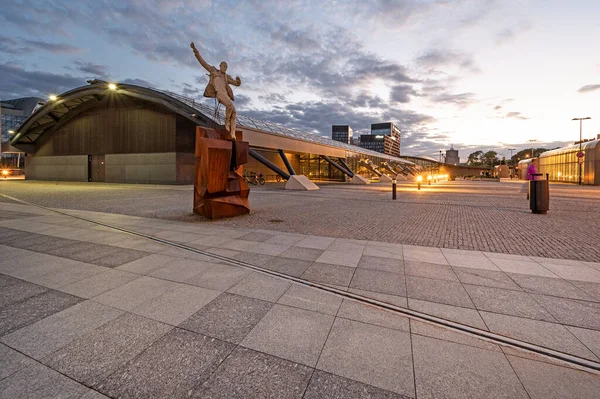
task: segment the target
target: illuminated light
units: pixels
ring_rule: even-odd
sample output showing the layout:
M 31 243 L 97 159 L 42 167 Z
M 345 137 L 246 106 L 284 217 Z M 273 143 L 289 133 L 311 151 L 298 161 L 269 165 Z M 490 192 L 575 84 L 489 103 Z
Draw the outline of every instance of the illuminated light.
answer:
M 417 175 L 417 180 L 418 182 L 422 182 L 423 178 L 423 177 L 419 175 L 418 177 Z
M 433 176 L 431 175 L 429 175 L 428 178 L 428 180 L 432 180 Z
M 117 85 L 114 83 L 110 83 L 109 82 L 108 87 L 111 90 L 115 90 L 117 89 Z
M 3 169 L 5 170 L 2 170 L 2 175 L 5 177 L 9 175 L 9 171 L 7 169 Z
M 380 139 L 383 138 L 385 137 L 382 135 L 377 135 L 374 137 Z
M 52 101 L 56 101 L 58 97 L 55 95 L 49 95 L 49 100 Z
M 562 173 L 560 172 L 558 172 L 557 175 L 559 178 L 561 177 Z
M 16 132 L 13 130 L 9 130 L 8 132 L 9 134 L 13 134 Z

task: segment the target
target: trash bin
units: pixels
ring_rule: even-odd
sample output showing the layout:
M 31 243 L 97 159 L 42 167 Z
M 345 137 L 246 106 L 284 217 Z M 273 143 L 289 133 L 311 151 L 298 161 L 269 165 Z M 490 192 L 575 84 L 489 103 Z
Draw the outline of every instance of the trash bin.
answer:
M 544 174 L 532 174 L 533 178 L 530 182 L 530 187 L 529 188 L 530 194 L 529 199 L 531 212 L 537 214 L 546 214 L 549 209 L 549 187 L 548 174 L 546 174 L 546 179 L 544 180 L 538 179 Z

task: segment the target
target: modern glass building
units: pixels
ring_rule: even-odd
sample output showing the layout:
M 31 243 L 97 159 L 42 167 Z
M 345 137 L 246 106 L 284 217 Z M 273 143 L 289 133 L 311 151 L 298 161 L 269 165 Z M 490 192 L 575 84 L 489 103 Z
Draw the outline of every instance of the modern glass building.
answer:
M 348 144 L 352 144 L 353 132 L 352 128 L 348 125 L 332 125 L 332 140 L 339 141 Z
M 29 97 L 0 101 L 0 130 L 1 134 L 0 145 L 0 164 L 12 168 L 22 168 L 24 165 L 24 156 L 23 152 L 9 145 L 9 141 L 16 130 L 32 113 L 44 104 L 44 100 L 34 97 Z
M 23 123 L 12 137 L 10 144 L 28 153 L 25 171 L 27 179 L 186 184 L 193 182 L 195 170 L 195 140 L 197 127 L 223 128 L 223 110 L 173 93 L 127 84 L 109 85 L 106 81 L 93 80 L 89 85 L 73 89 L 48 102 Z M 275 180 L 278 175 L 285 178 L 286 170 L 291 174 L 303 174 L 313 180 L 332 180 L 343 181 L 356 172 L 368 178 L 414 169 L 416 165 L 410 161 L 277 124 L 246 117 L 238 113 L 237 125 L 251 149 L 249 161 L 243 168 L 248 172 L 260 171 L 270 180 Z
M 600 185 L 600 138 L 582 143 L 580 148 L 580 144 L 575 144 L 570 146 L 544 152 L 538 157 L 538 173 L 549 174 L 549 180 L 560 182 L 578 183 L 581 172 L 582 184 L 589 185 Z M 577 155 L 581 151 L 585 154 L 580 165 Z

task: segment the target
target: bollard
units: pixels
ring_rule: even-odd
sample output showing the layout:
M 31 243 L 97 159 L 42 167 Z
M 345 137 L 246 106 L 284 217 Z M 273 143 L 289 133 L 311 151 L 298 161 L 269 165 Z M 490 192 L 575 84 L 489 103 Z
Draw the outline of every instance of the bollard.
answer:
M 397 183 L 396 179 L 393 179 L 392 184 L 392 199 L 395 200 L 396 200 L 397 194 L 396 196 L 397 190 Z
M 421 183 L 419 180 L 418 185 L 418 190 L 421 190 Z

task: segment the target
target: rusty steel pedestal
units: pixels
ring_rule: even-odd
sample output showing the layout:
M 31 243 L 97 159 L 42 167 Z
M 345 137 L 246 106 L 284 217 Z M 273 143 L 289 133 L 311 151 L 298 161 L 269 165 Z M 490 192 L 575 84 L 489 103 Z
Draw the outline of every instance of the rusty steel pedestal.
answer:
M 236 131 L 236 141 L 230 140 L 227 130 L 196 127 L 195 165 L 196 169 L 194 187 L 194 205 L 193 212 L 209 219 L 217 219 L 248 214 L 250 210 L 248 198 L 250 190 L 242 175 L 242 165 L 248 161 L 248 142 L 242 141 L 242 131 Z

